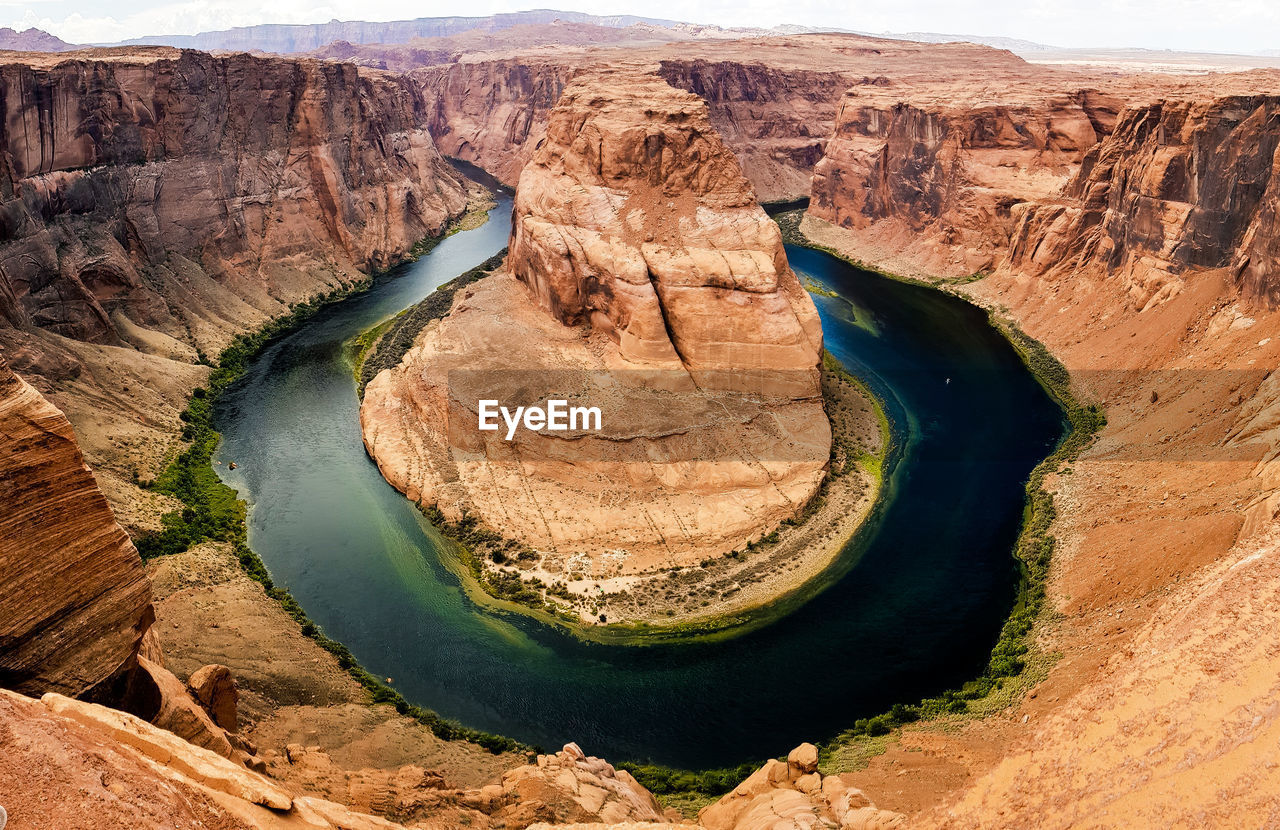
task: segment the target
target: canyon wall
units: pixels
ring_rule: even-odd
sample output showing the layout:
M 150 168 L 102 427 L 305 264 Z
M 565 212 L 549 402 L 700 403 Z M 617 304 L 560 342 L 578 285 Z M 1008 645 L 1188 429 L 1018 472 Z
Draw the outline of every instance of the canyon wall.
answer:
M 201 334 L 210 318 L 228 324 L 232 297 L 261 305 L 264 298 L 293 299 L 334 279 L 333 274 L 304 277 L 300 271 L 386 268 L 463 206 L 463 187 L 436 151 L 425 127 L 425 102 L 413 84 L 391 76 L 367 75 L 348 65 L 152 50 L 138 54 L 104 53 L 33 65 L 1 65 L 3 129 L 0 139 L 0 215 L 0 316 L 13 328 L 42 330 L 82 341 L 123 344 L 137 326 L 212 352 L 219 338 Z
M 1278 644 L 1263 610 L 1276 590 L 1274 555 L 1280 500 L 1277 413 L 1280 317 L 1274 314 L 1276 114 L 1271 73 L 1174 80 L 1150 77 L 1045 95 L 1017 85 L 966 98 L 962 89 L 948 100 L 924 89 L 891 108 L 867 103 L 876 90 L 851 89 L 814 182 L 814 202 L 802 227 L 811 237 L 889 271 L 935 277 L 990 272 L 959 289 L 1045 344 L 1071 373 L 1076 396 L 1105 410 L 1107 427 L 1081 457 L 1045 480 L 1058 505 L 1049 600 L 1060 621 L 1040 632 L 1040 647 L 1064 656 L 1008 714 L 979 721 L 947 739 L 907 729 L 896 746 L 856 776 L 859 784 L 893 807 L 914 804 L 913 822 L 926 827 L 1110 826 L 1263 823 L 1274 814 L 1274 775 L 1274 656 Z M 954 784 L 956 766 L 969 769 L 969 784 Z
M 944 102 L 964 94 L 964 85 L 947 78 L 978 78 L 987 90 L 1026 86 L 1028 78 L 1044 79 L 1029 106 L 1043 108 L 1041 99 L 1056 95 L 1069 98 L 1082 82 L 1081 76 L 1029 65 L 1009 52 L 966 43 L 924 44 L 854 35 L 818 34 L 737 41 L 711 41 L 618 48 L 509 49 L 487 52 L 482 48 L 460 51 L 455 63 L 414 72 L 435 104 L 432 132 L 443 152 L 476 163 L 512 186 L 543 134 L 546 117 L 565 83 L 577 73 L 623 66 L 657 74 L 673 86 L 700 95 L 709 106 L 712 124 L 735 154 L 760 201 L 783 201 L 809 197 L 811 176 L 835 127 L 844 93 L 852 87 L 876 91 L 875 105 L 885 111 L 926 91 L 931 101 Z M 1083 103 L 1103 132 L 1114 117 L 1112 102 L 1099 98 Z M 1033 192 L 1047 194 L 1070 172 L 1057 169 L 1052 184 L 1036 183 Z M 1055 152 L 1068 138 L 1054 134 L 1037 139 Z M 1073 142 L 1087 142 L 1083 129 L 1063 123 Z M 1046 167 L 1077 163 L 1088 142 L 1068 162 L 1046 158 Z M 1025 143 L 1033 145 L 1038 137 L 1028 136 Z
M 943 277 L 990 270 L 1001 260 L 1014 224 L 1016 205 L 1055 194 L 1078 168 L 1088 151 L 1112 129 L 1120 103 L 1115 97 L 1087 90 L 1064 92 L 1013 86 L 991 100 L 965 100 L 965 93 L 900 98 L 871 80 L 851 88 L 842 100 L 833 135 L 823 158 L 814 169 L 810 215 L 852 232 L 883 257 L 909 250 L 916 267 Z
M 470 56 L 451 64 L 413 71 L 434 103 L 430 129 L 442 153 L 474 163 L 512 187 L 545 133 L 547 118 L 565 86 L 574 76 L 620 64 L 655 73 L 674 87 L 696 93 L 709 105 L 712 124 L 735 155 L 761 202 L 807 197 L 812 168 L 822 156 L 823 142 L 833 126 L 837 101 L 857 76 L 849 73 L 753 62 L 741 56 L 719 59 L 697 58 L 681 59 L 670 50 L 634 50 L 611 56 L 602 51 L 563 50 L 555 56 L 539 53 L 513 57 Z M 712 55 L 724 50 L 701 44 L 687 48 Z
M 672 86 L 698 94 L 709 106 L 712 125 L 736 155 L 760 202 L 785 201 L 808 197 L 813 168 L 823 156 L 825 142 L 833 129 L 838 102 L 855 78 L 852 72 L 779 66 L 740 60 L 675 59 L 662 59 L 657 73 Z
M 1027 274 L 1083 274 L 1121 278 L 1133 305 L 1139 309 L 1164 300 L 1182 287 L 1182 275 L 1190 269 L 1232 268 L 1232 280 L 1245 297 L 1274 307 L 1280 294 L 1276 273 L 1280 236 L 1276 231 L 1280 196 L 1280 100 L 1272 96 L 1233 96 L 1206 100 L 1168 100 L 1127 109 L 1110 137 L 1090 150 L 1078 174 L 1065 187 L 1060 198 L 1020 209 L 1010 244 L 1008 269 Z
M 565 85 L 581 68 L 576 62 L 533 57 L 466 61 L 414 71 L 412 75 L 422 86 L 431 104 L 429 125 L 434 140 L 442 153 L 477 165 L 508 186 L 513 186 L 545 132 L 547 116 L 558 100 Z
M 56 692 L 77 696 L 132 668 L 142 638 L 154 619 L 150 587 L 137 551 L 115 519 L 77 448 L 71 426 L 62 413 L 11 371 L 0 358 L 0 592 L 7 600 L 0 604 L 0 686 L 30 693 Z
M 134 477 L 153 478 L 162 467 L 189 390 L 205 380 L 207 366 L 233 338 L 289 311 L 292 304 L 344 287 L 405 257 L 414 245 L 466 209 L 466 186 L 436 150 L 426 127 L 429 107 L 417 83 L 344 64 L 154 49 L 80 51 L 61 55 L 11 55 L 0 64 L 0 348 L 13 369 L 32 380 L 73 422 L 82 449 L 122 521 L 132 531 L 158 529 L 157 513 L 172 508 L 133 486 Z

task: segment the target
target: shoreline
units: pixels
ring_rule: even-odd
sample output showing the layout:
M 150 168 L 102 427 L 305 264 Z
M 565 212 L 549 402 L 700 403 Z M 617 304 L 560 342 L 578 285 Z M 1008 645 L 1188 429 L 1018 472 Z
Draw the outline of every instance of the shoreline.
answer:
M 363 688 L 369 705 L 390 704 L 397 714 L 413 719 L 443 741 L 461 740 L 483 748 L 496 755 L 505 752 L 529 753 L 537 749 L 508 737 L 471 729 L 414 704 L 362 666 L 345 645 L 329 637 L 313 622 L 287 589 L 277 586 L 247 539 L 246 501 L 217 475 L 212 458 L 221 437 L 213 425 L 213 409 L 221 393 L 243 375 L 249 362 L 271 343 L 297 330 L 324 308 L 367 290 L 378 278 L 428 253 L 451 234 L 450 228 L 469 214 L 453 218 L 436 236 L 423 238 L 397 265 L 296 305 L 290 313 L 267 321 L 256 330 L 238 334 L 221 354 L 205 385 L 192 389 L 182 415 L 183 433 L 175 443 L 178 450 L 154 481 L 145 483 L 146 490 L 174 498 L 184 508 L 165 514 L 161 530 L 134 539 L 145 564 L 187 552 L 206 542 L 226 544 L 239 569 L 262 588 L 268 598 L 297 624 L 299 632 L 334 658 L 339 669 Z M 483 189 L 473 183 L 473 194 Z
M 853 727 L 821 745 L 824 769 L 842 772 L 855 770 L 885 750 L 889 736 L 904 726 L 926 722 L 941 724 L 961 719 L 980 719 L 1004 709 L 1046 675 L 1056 656 L 1037 646 L 1035 634 L 1052 621 L 1045 599 L 1050 565 L 1057 540 L 1049 531 L 1056 513 L 1053 495 L 1043 486 L 1047 476 L 1076 459 L 1106 424 L 1106 416 L 1098 406 L 1077 399 L 1070 373 L 1045 345 L 1024 332 L 1013 319 L 955 288 L 984 278 L 985 274 L 931 281 L 917 277 L 894 274 L 866 264 L 834 246 L 830 237 L 819 242 L 806 235 L 803 225 L 814 221 L 804 213 L 777 216 L 786 243 L 822 251 L 856 268 L 890 279 L 948 293 L 982 310 L 993 328 L 1008 342 L 1026 368 L 1062 412 L 1065 430 L 1054 450 L 1030 471 L 1026 484 L 1023 520 L 1011 553 L 1020 574 L 1017 594 L 983 673 L 960 686 L 914 704 L 898 704 L 880 715 L 856 720 Z

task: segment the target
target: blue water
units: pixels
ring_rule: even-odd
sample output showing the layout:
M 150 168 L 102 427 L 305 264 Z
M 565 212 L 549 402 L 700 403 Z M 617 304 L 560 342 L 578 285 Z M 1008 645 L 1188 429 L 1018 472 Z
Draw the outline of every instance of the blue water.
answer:
M 216 420 L 223 435 L 221 475 L 250 502 L 249 539 L 278 583 L 288 587 L 312 618 L 412 701 L 469 725 L 551 748 L 573 739 L 592 754 L 690 767 L 717 766 L 780 755 L 802 740 L 827 739 L 860 717 L 949 688 L 979 672 L 1015 597 L 1016 577 L 1011 551 L 1021 516 L 1025 476 L 1052 449 L 1064 430 L 1062 415 L 980 311 L 948 295 L 865 273 L 819 251 L 788 247 L 797 274 L 839 296 L 815 296 L 830 351 L 885 398 L 901 454 L 887 482 L 880 509 L 846 552 L 829 588 L 775 623 L 726 641 L 643 647 L 590 644 L 526 618 L 484 610 L 471 603 L 439 556 L 441 540 L 413 506 L 383 480 L 361 446 L 358 401 L 344 342 L 501 249 L 509 233 L 510 199 L 504 196 L 484 227 L 448 238 L 428 256 L 377 281 L 370 291 L 324 310 L 299 331 L 271 345 L 221 401 Z

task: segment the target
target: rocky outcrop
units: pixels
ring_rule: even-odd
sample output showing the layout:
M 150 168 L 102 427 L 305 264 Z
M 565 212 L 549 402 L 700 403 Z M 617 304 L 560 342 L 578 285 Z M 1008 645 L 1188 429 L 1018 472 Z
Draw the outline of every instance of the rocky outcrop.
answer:
M 825 776 L 818 771 L 818 752 L 814 745 L 806 743 L 792 750 L 785 761 L 771 760 L 717 802 L 701 811 L 697 823 L 706 830 L 811 830 L 815 828 L 839 828 L 843 830 L 900 830 L 907 826 L 905 817 L 896 813 L 877 809 L 861 791 L 848 785 L 840 776 Z
M 0 65 L 4 130 L 0 137 L 0 216 L 0 318 L 16 329 L 37 329 L 95 343 L 129 344 L 169 356 L 194 356 L 193 346 L 213 353 L 246 314 L 243 304 L 265 311 L 341 282 L 344 270 L 386 268 L 465 206 L 464 187 L 436 151 L 425 126 L 425 102 L 413 83 L 389 76 L 364 74 L 350 65 L 159 50 L 92 52 L 67 60 Z
M 710 126 L 706 104 L 646 73 L 601 73 L 568 87 L 550 119 L 545 142 L 520 179 L 507 269 L 459 292 L 449 316 L 425 329 L 402 363 L 369 383 L 361 413 L 366 445 L 389 481 L 414 499 L 457 522 L 468 514 L 536 551 L 537 564 L 527 575 L 583 592 L 605 575 L 629 578 L 730 551 L 773 529 L 807 502 L 824 476 L 831 438 L 818 387 L 821 331 L 815 308 L 787 264 L 778 229 L 757 205 L 736 161 Z M 560 432 L 519 430 L 518 437 L 477 430 L 479 399 L 531 405 L 552 396 L 601 407 L 600 428 Z
M 209 714 L 215 724 L 224 730 L 233 731 L 237 730 L 237 710 L 239 695 L 234 679 L 229 668 L 219 665 L 206 665 L 195 672 L 188 678 L 187 689 L 196 700 Z
M 991 269 L 1002 259 L 1021 204 L 1052 195 L 1073 175 L 1089 150 L 1110 131 L 1120 104 L 1115 98 L 1091 91 L 1067 92 L 1014 85 L 992 99 L 966 100 L 966 92 L 948 100 L 921 94 L 917 100 L 886 97 L 873 78 L 849 90 L 840 105 L 834 133 L 814 171 L 810 215 L 856 234 L 880 258 L 909 249 L 916 266 L 940 276 L 958 276 Z
M 493 795 L 503 806 L 493 813 L 493 817 L 509 826 L 525 826 L 537 821 L 556 823 L 597 822 L 607 824 L 630 822 L 669 822 L 669 818 L 651 794 L 635 781 L 627 771 L 616 769 L 603 759 L 588 756 L 575 744 L 570 743 L 556 754 L 539 755 L 534 764 L 515 769 L 505 775 L 500 788 L 492 788 Z
M 0 358 L 0 592 L 9 599 L 0 605 L 0 686 L 30 693 L 54 691 L 69 695 L 83 695 L 133 669 L 142 638 L 154 619 L 150 588 L 138 553 L 115 519 L 77 447 L 71 426 L 64 415 L 29 385 L 14 375 Z
M 1280 236 L 1276 231 L 1280 195 L 1280 99 L 1269 96 L 1236 96 L 1200 101 L 1170 100 L 1126 110 L 1111 135 L 1088 153 L 1078 174 L 1066 185 L 1060 198 L 1021 208 L 1009 251 L 1008 269 L 1024 274 L 1109 276 L 1122 280 L 1132 306 L 1139 310 L 1170 298 L 1182 288 L 1182 274 L 1191 269 L 1231 268 L 1237 285 L 1244 295 L 1274 307 L 1280 298 L 1280 279 L 1276 278 Z
M 644 75 L 598 75 L 567 90 L 550 119 L 545 143 L 520 178 L 507 269 L 528 287 L 538 304 L 566 326 L 587 323 L 616 342 L 621 359 L 638 367 L 685 368 L 703 385 L 733 383 L 718 373 L 795 372 L 796 394 L 815 396 L 822 337 L 816 309 L 788 266 L 777 227 L 761 211 L 735 159 L 712 130 L 704 101 Z
M 0 791 L 5 792 L 5 809 L 19 826 L 64 828 L 71 830 L 111 827 L 148 828 L 192 827 L 225 830 L 339 830 L 403 830 L 403 826 L 332 802 L 291 793 L 265 777 L 123 712 L 49 693 L 38 701 L 0 690 L 0 735 L 4 735 L 6 750 L 0 757 Z

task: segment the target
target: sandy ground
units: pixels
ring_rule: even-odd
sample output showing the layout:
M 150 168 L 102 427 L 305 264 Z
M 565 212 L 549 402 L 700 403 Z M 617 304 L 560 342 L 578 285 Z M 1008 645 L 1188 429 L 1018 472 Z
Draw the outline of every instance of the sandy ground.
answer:
M 206 543 L 188 552 L 151 561 L 147 567 L 154 586 L 158 631 L 168 668 L 183 679 L 202 664 L 217 663 L 230 667 L 241 691 L 240 712 L 241 731 L 267 757 L 272 774 L 289 781 L 292 768 L 283 757 L 284 746 L 293 743 L 321 747 L 337 765 L 353 770 L 363 768 L 393 769 L 409 763 L 440 771 L 449 787 L 472 788 L 499 780 L 503 771 L 525 762 L 523 756 L 493 754 L 468 742 L 438 740 L 426 727 L 396 713 L 390 705 L 371 705 L 364 690 L 338 665 L 334 657 L 300 632 L 298 624 L 244 574 L 224 543 Z

